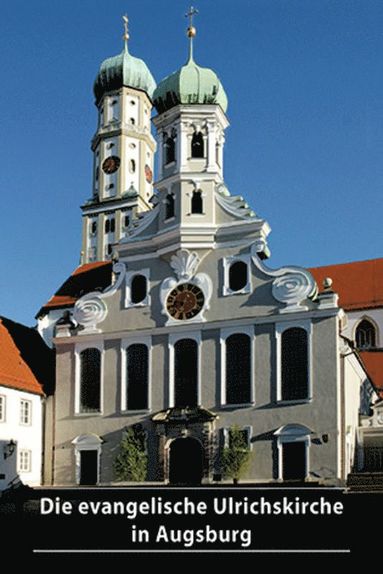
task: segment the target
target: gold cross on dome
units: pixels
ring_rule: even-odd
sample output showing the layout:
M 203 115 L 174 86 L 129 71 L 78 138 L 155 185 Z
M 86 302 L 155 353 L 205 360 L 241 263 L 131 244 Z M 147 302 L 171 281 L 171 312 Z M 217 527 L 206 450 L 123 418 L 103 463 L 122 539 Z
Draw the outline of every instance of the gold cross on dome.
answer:
M 129 32 L 128 27 L 129 19 L 127 15 L 128 14 L 126 14 L 122 16 L 122 17 L 124 24 L 124 33 L 123 38 L 125 41 L 126 43 L 129 39 Z
M 192 6 L 191 6 L 188 12 L 188 13 L 185 14 L 185 17 L 189 18 L 189 27 L 192 28 L 193 26 L 193 17 L 198 14 L 198 10 Z

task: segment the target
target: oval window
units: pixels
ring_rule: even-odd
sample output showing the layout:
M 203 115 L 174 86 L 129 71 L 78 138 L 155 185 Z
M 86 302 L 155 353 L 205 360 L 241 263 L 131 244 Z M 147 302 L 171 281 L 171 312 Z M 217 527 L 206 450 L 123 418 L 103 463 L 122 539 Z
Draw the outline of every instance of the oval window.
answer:
M 229 287 L 231 291 L 239 291 L 243 289 L 247 285 L 248 281 L 248 267 L 246 263 L 242 261 L 236 261 L 230 266 L 229 273 Z
M 147 278 L 143 275 L 135 275 L 132 280 L 131 285 L 131 301 L 133 304 L 137 304 L 145 300 L 147 293 Z

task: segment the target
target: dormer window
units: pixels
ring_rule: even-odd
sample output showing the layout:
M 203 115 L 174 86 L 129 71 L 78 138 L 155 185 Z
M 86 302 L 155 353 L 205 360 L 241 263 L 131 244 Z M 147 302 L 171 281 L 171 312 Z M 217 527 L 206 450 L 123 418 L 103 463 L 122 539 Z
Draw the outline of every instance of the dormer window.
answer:
M 204 143 L 203 136 L 201 132 L 194 132 L 192 139 L 191 148 L 191 157 L 194 158 L 203 158 L 204 156 Z
M 376 347 L 376 329 L 374 325 L 371 321 L 367 319 L 363 319 L 358 325 L 355 333 L 356 345 L 358 349 L 367 349 Z

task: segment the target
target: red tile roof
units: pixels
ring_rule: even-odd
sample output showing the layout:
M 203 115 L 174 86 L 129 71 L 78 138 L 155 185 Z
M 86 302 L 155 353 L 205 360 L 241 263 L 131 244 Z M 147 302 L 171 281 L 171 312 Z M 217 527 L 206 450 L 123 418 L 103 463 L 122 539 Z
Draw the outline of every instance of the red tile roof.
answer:
M 12 335 L 7 327 L 7 320 L 0 317 L 0 386 L 4 386 L 40 395 L 44 394 L 42 386 L 39 382 L 29 366 L 22 356 L 20 351 Z M 30 328 L 29 331 L 35 331 Z
M 359 355 L 362 361 L 365 366 L 367 372 L 370 379 L 373 383 L 374 387 L 380 398 L 383 398 L 383 351 L 360 351 Z
M 109 261 L 99 261 L 97 262 L 89 263 L 78 267 L 44 306 L 40 310 L 36 316 L 39 317 L 51 309 L 58 308 L 72 307 L 78 299 L 87 293 L 98 290 L 102 290 L 111 284 L 112 268 L 112 263 Z
M 318 284 L 319 289 L 321 290 L 323 281 L 326 277 L 330 277 L 333 281 L 333 290 L 338 293 L 340 298 L 339 305 L 347 311 L 380 307 L 383 307 L 383 258 L 313 268 L 308 269 L 313 275 Z

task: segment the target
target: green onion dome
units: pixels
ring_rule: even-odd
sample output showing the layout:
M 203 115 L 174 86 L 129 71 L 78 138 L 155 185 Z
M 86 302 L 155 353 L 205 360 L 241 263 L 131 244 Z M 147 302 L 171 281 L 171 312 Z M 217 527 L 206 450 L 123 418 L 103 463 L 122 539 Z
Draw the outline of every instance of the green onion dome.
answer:
M 125 43 L 125 47 L 119 55 L 109 58 L 102 62 L 101 66 L 94 84 L 94 94 L 98 103 L 104 94 L 110 91 L 117 90 L 124 86 L 145 91 L 151 99 L 156 86 L 156 82 L 144 61 L 131 55 L 128 50 L 127 43 Z
M 219 104 L 225 113 L 228 106 L 228 100 L 223 87 L 216 73 L 212 69 L 199 67 L 194 61 L 192 55 L 190 55 L 188 62 L 177 71 L 173 73 L 161 81 L 155 90 L 153 96 L 153 102 L 159 114 L 162 113 L 180 104 Z

